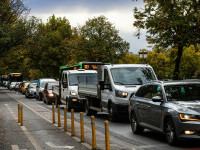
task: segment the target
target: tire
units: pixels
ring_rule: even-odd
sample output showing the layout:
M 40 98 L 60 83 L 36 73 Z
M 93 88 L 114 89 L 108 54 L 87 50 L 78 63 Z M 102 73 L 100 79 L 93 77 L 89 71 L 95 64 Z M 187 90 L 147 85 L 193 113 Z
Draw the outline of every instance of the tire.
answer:
M 87 116 L 96 115 L 97 113 L 97 111 L 92 110 L 88 107 L 90 107 L 90 103 L 89 100 L 86 99 L 85 104 L 85 111 Z
M 46 103 L 48 102 L 44 99 L 46 98 L 43 98 L 43 102 Z
M 136 115 L 133 111 L 131 114 L 131 119 L 130 120 L 132 132 L 135 134 L 141 134 L 144 130 L 145 129 L 138 124 Z
M 114 109 L 113 105 L 111 103 L 111 105 L 108 111 L 109 113 L 109 121 L 113 122 L 117 121 L 117 116 Z
M 168 118 L 165 122 L 165 133 L 166 139 L 168 143 L 168 144 L 172 145 L 176 145 L 178 141 L 176 136 L 176 132 L 175 129 L 174 124 L 171 118 Z

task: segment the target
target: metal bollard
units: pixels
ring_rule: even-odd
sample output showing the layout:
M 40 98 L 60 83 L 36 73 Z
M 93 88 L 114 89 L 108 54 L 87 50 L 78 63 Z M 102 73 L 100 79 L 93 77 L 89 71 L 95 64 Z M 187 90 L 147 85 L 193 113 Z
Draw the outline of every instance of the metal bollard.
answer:
M 57 109 L 58 117 L 58 127 L 62 127 L 61 126 L 60 113 L 60 106 L 59 104 Z
M 75 136 L 75 132 L 74 123 L 74 109 L 71 109 L 71 136 Z
M 92 132 L 92 149 L 95 150 L 97 146 L 96 145 L 96 140 L 95 127 L 95 123 L 94 118 L 96 117 L 92 116 L 91 117 Z
M 23 126 L 23 105 L 21 105 L 20 109 L 21 107 L 21 111 L 19 112 L 21 112 L 21 116 L 20 120 L 21 122 L 21 126 Z
M 20 114 L 21 116 L 20 108 L 20 104 L 18 104 L 18 123 L 20 123 L 20 116 L 21 118 Z
M 52 123 L 55 123 L 55 112 L 54 103 L 52 103 Z
M 80 112 L 80 123 L 81 137 L 81 142 L 84 142 L 84 127 L 83 116 L 83 112 Z
M 106 143 L 105 147 L 106 145 L 106 150 L 110 150 L 109 136 L 109 123 L 106 119 L 105 124 L 105 145 Z
M 64 107 L 64 131 L 67 131 L 67 109 L 68 108 Z

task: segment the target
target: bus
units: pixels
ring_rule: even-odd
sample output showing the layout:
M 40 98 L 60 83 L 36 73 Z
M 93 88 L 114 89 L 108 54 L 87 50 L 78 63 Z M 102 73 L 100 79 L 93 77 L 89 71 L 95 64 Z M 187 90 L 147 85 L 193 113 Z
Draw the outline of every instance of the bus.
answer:
M 23 75 L 20 73 L 10 73 L 8 76 L 9 85 L 13 82 L 23 82 Z

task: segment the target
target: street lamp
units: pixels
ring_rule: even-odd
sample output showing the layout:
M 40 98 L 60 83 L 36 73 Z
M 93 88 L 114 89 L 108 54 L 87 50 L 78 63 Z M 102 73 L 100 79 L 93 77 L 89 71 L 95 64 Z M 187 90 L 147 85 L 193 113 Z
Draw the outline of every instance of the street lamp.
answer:
M 142 62 L 143 63 L 145 63 L 145 59 L 147 58 L 148 51 L 144 49 L 143 49 L 139 51 L 139 55 Z

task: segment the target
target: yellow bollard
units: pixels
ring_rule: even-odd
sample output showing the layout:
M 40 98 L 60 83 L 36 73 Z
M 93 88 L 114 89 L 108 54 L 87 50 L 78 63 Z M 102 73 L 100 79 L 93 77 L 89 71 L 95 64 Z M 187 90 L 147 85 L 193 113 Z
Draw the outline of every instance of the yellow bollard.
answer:
M 92 116 L 91 115 L 91 119 L 92 131 L 92 149 L 95 150 L 96 148 L 96 140 L 95 127 L 95 123 L 94 118 L 96 117 Z
M 81 142 L 84 142 L 84 127 L 83 116 L 83 112 L 80 112 L 80 123 L 81 137 Z
M 20 116 L 21 118 L 20 114 L 21 116 L 20 108 L 20 104 L 18 104 L 18 123 L 20 123 Z
M 67 109 L 68 108 L 64 107 L 64 131 L 67 131 Z
M 55 123 L 55 114 L 54 103 L 52 103 L 52 123 Z
M 58 127 L 62 127 L 61 126 L 60 113 L 60 106 L 59 104 L 57 109 L 58 117 Z
M 23 126 L 23 105 L 21 105 L 21 109 L 20 113 L 21 111 L 21 116 L 20 120 L 21 122 L 21 126 Z
M 75 136 L 75 132 L 74 123 L 74 109 L 71 109 L 71 136 Z
M 105 124 L 105 145 L 106 143 L 105 147 L 106 145 L 106 150 L 110 150 L 109 136 L 109 123 L 106 119 Z

